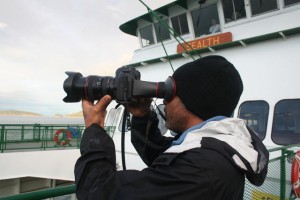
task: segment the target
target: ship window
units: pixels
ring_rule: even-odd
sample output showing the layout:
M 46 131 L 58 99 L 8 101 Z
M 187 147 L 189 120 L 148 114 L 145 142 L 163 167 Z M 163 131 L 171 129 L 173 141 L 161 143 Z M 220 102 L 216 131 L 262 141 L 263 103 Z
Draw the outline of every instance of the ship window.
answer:
M 123 112 L 121 111 L 123 111 L 121 107 L 118 107 L 116 113 L 115 114 L 115 118 L 113 124 L 113 126 L 117 127 L 115 126 L 117 126 L 119 121 L 118 121 L 120 117 Z
M 167 128 L 165 126 L 165 121 L 161 115 L 165 116 L 164 107 L 166 106 L 163 104 L 159 104 L 161 105 L 158 105 L 156 110 L 155 111 L 157 115 L 159 122 L 158 127 L 160 130 L 162 135 L 163 135 L 167 132 Z
M 284 0 L 284 6 L 288 6 L 293 5 L 299 3 L 300 3 L 300 0 Z
M 107 118 L 106 116 L 106 121 L 105 126 L 112 126 L 115 118 L 116 110 L 117 109 L 113 108 L 109 111 Z
M 186 14 L 182 14 L 178 16 L 176 16 L 171 18 L 172 26 L 174 30 L 178 35 L 182 35 L 190 33 L 189 32 L 189 30 L 187 20 Z
M 293 144 L 300 143 L 300 99 L 291 99 L 287 100 L 282 100 L 277 103 L 274 110 L 274 114 L 271 137 L 274 143 L 281 145 L 288 145 Z
M 170 39 L 170 35 L 167 27 L 166 27 L 168 24 L 168 20 L 163 20 L 163 22 L 164 23 L 158 22 L 154 24 L 155 28 L 156 35 L 157 41 L 158 42 L 164 41 L 165 40 Z
M 238 117 L 244 120 L 245 124 L 250 128 L 257 133 L 258 137 L 262 140 L 265 139 L 268 120 L 269 106 L 267 102 L 265 101 L 247 101 L 242 103 L 239 109 L 239 112 Z
M 218 16 L 217 5 L 215 4 L 211 4 L 213 5 L 208 6 L 195 10 L 191 12 L 192 16 L 193 24 L 195 35 L 195 37 L 199 37 L 203 35 L 210 34 L 209 30 L 213 24 L 211 22 L 215 20 L 218 26 L 214 26 L 213 30 L 214 32 L 212 33 L 219 32 L 220 32 L 220 28 L 216 28 L 216 27 L 220 27 L 219 24 L 219 20 Z
M 154 44 L 154 39 L 153 35 L 152 24 L 149 25 L 141 28 L 139 30 L 142 46 L 147 46 L 153 44 Z
M 129 117 L 128 115 L 125 121 L 125 132 L 126 132 L 130 131 L 131 125 L 131 121 L 132 115 L 133 114 L 129 113 Z M 122 116 L 118 127 L 119 132 L 123 133 L 122 132 L 122 130 L 123 122 L 124 112 L 122 112 Z
M 277 0 L 250 0 L 251 7 L 251 11 L 253 16 L 256 15 L 268 12 L 273 11 L 278 9 Z
M 105 129 L 108 135 L 110 135 L 112 138 L 115 130 L 115 126 L 113 126 L 114 122 L 116 118 L 116 114 L 117 110 L 114 108 L 112 108 L 109 112 L 107 117 L 106 120 L 105 125 Z
M 246 17 L 245 6 L 244 1 L 240 0 L 222 0 L 223 9 L 224 17 L 226 23 L 238 20 Z
M 165 121 L 161 115 L 165 116 L 164 107 L 166 106 L 163 104 L 159 104 L 161 105 L 158 105 L 155 111 L 157 115 L 159 121 L 158 128 L 160 129 L 161 135 L 165 135 L 168 130 L 165 126 Z M 171 135 L 174 136 L 178 135 L 176 134 L 178 133 L 172 132 L 174 131 L 169 130 Z
M 125 121 L 125 132 L 129 132 L 131 129 L 131 125 L 132 115 L 130 112 Z M 123 133 L 122 132 L 122 130 L 123 122 L 124 112 L 122 112 L 122 116 L 118 127 L 119 132 Z M 150 110 L 154 109 L 153 108 L 152 104 L 150 107 Z

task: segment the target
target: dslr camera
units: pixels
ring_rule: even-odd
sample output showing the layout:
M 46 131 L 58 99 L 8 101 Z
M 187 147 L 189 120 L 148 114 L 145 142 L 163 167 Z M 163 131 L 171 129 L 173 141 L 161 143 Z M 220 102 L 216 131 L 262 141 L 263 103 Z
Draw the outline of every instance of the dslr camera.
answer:
M 64 82 L 63 87 L 67 95 L 63 100 L 65 102 L 79 102 L 82 98 L 92 101 L 98 100 L 105 95 L 109 95 L 120 104 L 124 104 L 132 102 L 136 102 L 138 98 L 151 98 L 153 97 L 162 98 L 168 101 L 174 97 L 175 93 L 175 83 L 172 77 L 168 77 L 165 82 L 149 82 L 140 80 L 140 72 L 132 67 L 122 67 L 116 70 L 115 77 L 107 76 L 98 76 L 94 75 L 83 77 L 81 73 L 77 72 L 66 72 L 68 78 Z

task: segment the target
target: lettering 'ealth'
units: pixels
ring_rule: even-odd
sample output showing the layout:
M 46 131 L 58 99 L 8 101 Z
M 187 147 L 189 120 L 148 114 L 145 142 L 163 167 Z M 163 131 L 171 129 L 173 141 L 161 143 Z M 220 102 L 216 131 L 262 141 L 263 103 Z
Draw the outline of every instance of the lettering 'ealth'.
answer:
M 200 49 L 221 44 L 228 42 L 232 42 L 232 33 L 230 32 L 225 32 L 227 33 L 223 33 L 211 36 L 199 38 L 200 39 L 193 40 L 186 43 L 182 43 L 177 45 L 177 52 L 178 54 L 181 53 L 188 51 Z

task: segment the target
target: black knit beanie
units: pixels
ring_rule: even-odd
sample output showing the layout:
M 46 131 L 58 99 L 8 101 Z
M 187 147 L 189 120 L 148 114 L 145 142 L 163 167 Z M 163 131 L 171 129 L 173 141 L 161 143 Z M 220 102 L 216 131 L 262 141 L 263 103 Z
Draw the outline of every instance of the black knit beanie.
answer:
M 207 56 L 183 65 L 176 70 L 173 75 L 176 85 L 176 94 L 181 100 L 189 111 L 204 120 L 221 115 L 229 117 L 231 116 L 234 110 L 237 105 L 243 90 L 243 84 L 240 75 L 233 65 L 224 58 L 220 56 Z

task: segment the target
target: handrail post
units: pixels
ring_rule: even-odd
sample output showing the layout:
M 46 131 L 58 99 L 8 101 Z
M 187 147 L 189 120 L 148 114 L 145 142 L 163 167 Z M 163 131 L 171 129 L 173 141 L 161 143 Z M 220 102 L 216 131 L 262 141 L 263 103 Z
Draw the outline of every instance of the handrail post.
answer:
M 24 125 L 20 126 L 22 127 L 21 130 L 21 137 L 20 141 L 23 141 L 24 140 L 24 136 L 25 132 L 24 129 Z
M 79 140 L 80 137 L 81 139 L 81 134 L 79 125 L 77 125 L 76 128 L 77 134 L 78 132 L 76 139 L 76 148 L 78 149 L 79 144 L 78 140 Z M 80 136 L 79 137 L 79 135 L 80 135 Z
M 286 167 L 285 169 L 286 162 L 286 158 L 287 148 L 286 150 L 285 148 L 281 150 L 282 155 L 281 153 L 280 164 L 280 172 L 281 170 L 280 177 L 280 200 L 285 200 L 286 186 Z
M 41 127 L 39 127 L 39 132 L 38 130 L 39 134 L 39 138 L 42 144 L 41 146 L 41 150 L 45 149 L 44 148 L 44 131 L 41 132 Z
M 50 127 L 46 126 L 45 125 L 44 130 L 42 133 L 43 148 L 43 150 L 46 150 L 47 140 L 49 133 L 49 129 L 48 128 Z
M 5 127 L 4 125 L 1 126 L 0 139 L 0 145 L 1 153 L 5 152 L 4 151 L 4 137 L 5 129 L 4 131 Z

